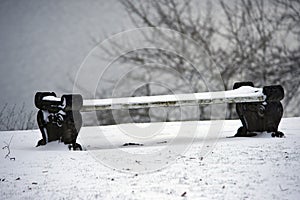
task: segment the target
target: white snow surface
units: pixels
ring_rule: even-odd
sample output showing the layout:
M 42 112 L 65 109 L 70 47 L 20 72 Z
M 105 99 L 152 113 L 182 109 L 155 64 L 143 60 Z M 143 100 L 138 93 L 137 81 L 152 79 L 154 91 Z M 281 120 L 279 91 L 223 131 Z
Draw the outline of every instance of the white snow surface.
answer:
M 60 102 L 61 100 L 61 98 L 52 96 L 46 96 L 42 98 L 43 100 L 48 101 L 55 101 Z
M 150 125 L 158 126 L 163 125 L 160 135 L 156 135 L 143 142 L 144 146 L 121 146 L 125 143 L 134 142 L 141 143 L 142 139 L 135 139 L 125 134 L 121 131 L 134 125 L 126 124 L 115 126 L 93 127 L 83 127 L 80 133 L 79 143 L 83 144 L 84 151 L 69 151 L 66 145 L 54 141 L 42 147 L 34 147 L 41 137 L 40 130 L 0 132 L 1 143 L 0 156 L 0 199 L 153 199 L 300 199 L 300 118 L 286 118 L 281 121 L 279 129 L 285 133 L 286 138 L 273 138 L 266 133 L 250 138 L 226 138 L 235 134 L 241 123 L 237 120 L 218 121 L 176 122 L 144 124 L 139 125 L 144 128 Z M 111 151 L 117 148 L 122 151 L 127 151 L 133 154 L 146 153 L 153 150 L 167 148 L 178 129 L 183 127 L 186 132 L 185 136 L 192 135 L 188 130 L 197 124 L 196 135 L 191 146 L 184 152 L 177 155 L 173 161 L 158 170 L 150 172 L 138 172 L 128 168 L 121 170 L 104 165 L 95 158 L 96 153 L 105 155 L 116 163 L 126 162 L 126 158 L 119 156 L 109 157 Z M 222 124 L 221 136 L 217 139 L 215 134 L 208 136 L 209 125 Z M 95 140 L 99 131 L 111 142 L 110 146 Z M 8 152 L 7 148 L 2 149 L 11 139 L 9 157 L 5 158 Z M 203 155 L 203 144 L 207 147 L 212 147 L 207 154 Z M 152 159 L 153 163 L 166 161 Z M 206 141 L 216 141 L 210 143 Z

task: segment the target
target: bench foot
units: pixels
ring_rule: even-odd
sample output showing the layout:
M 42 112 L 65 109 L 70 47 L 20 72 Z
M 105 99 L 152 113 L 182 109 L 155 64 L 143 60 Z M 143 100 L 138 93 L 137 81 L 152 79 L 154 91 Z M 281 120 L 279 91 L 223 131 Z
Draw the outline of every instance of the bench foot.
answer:
M 80 144 L 76 143 L 74 144 L 69 144 L 68 146 L 69 150 L 71 150 L 78 151 L 76 150 L 82 151 L 82 146 Z
M 243 126 L 239 128 L 237 132 L 234 136 L 235 137 L 250 137 L 255 136 L 258 134 L 254 132 L 248 132 L 245 127 L 244 128 Z
M 284 137 L 284 133 L 280 131 L 276 131 L 278 132 L 274 132 L 270 135 L 273 137 L 277 137 L 281 138 Z

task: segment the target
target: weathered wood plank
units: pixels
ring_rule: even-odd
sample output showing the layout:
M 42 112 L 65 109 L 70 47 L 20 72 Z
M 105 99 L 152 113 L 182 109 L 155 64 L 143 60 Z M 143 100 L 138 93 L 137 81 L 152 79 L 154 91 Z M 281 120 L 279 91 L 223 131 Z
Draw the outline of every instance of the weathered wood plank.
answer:
M 231 103 L 252 102 L 263 102 L 266 97 L 262 92 L 262 88 L 256 88 L 248 86 L 244 86 L 237 89 L 218 92 L 212 92 L 198 93 L 186 94 L 164 95 L 152 96 L 134 97 L 118 98 L 104 99 L 84 100 L 83 103 L 82 112 L 86 112 L 98 110 L 111 110 L 116 109 L 120 110 L 125 109 L 136 109 L 143 108 L 160 107 L 183 106 L 201 105 L 214 104 Z

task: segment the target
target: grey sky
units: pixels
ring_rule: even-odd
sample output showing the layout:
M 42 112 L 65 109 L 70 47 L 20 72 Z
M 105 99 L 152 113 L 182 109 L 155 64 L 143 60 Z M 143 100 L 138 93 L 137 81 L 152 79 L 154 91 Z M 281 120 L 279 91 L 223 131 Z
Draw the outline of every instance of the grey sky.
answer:
M 73 84 L 66 77 L 74 77 L 82 61 L 95 44 L 94 38 L 101 40 L 105 39 L 105 35 L 110 35 L 121 31 L 130 27 L 130 22 L 118 1 L 92 0 L 85 1 L 79 0 L 54 0 L 50 1 L 46 0 L 28 0 L 24 1 L 12 0 L 0 0 L 0 83 L 1 87 L 0 104 L 7 103 L 20 104 L 25 102 L 29 109 L 34 109 L 33 104 L 33 98 L 36 91 L 41 91 L 71 92 Z

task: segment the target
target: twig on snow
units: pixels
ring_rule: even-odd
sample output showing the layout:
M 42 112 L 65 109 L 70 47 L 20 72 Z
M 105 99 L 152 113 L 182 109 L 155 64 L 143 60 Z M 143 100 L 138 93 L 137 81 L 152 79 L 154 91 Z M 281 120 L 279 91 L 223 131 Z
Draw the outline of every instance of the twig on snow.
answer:
M 7 153 L 5 157 L 5 158 L 9 158 L 11 160 L 15 160 L 15 157 L 10 157 L 10 152 L 11 154 L 10 149 L 10 145 L 13 138 L 13 136 L 12 136 L 9 142 L 10 143 L 4 142 L 5 146 L 1 148 L 4 149 L 2 150 L 7 149 L 8 152 Z
M 281 191 L 287 191 L 289 189 L 285 188 L 287 189 L 283 189 L 281 185 L 279 183 L 279 187 Z

